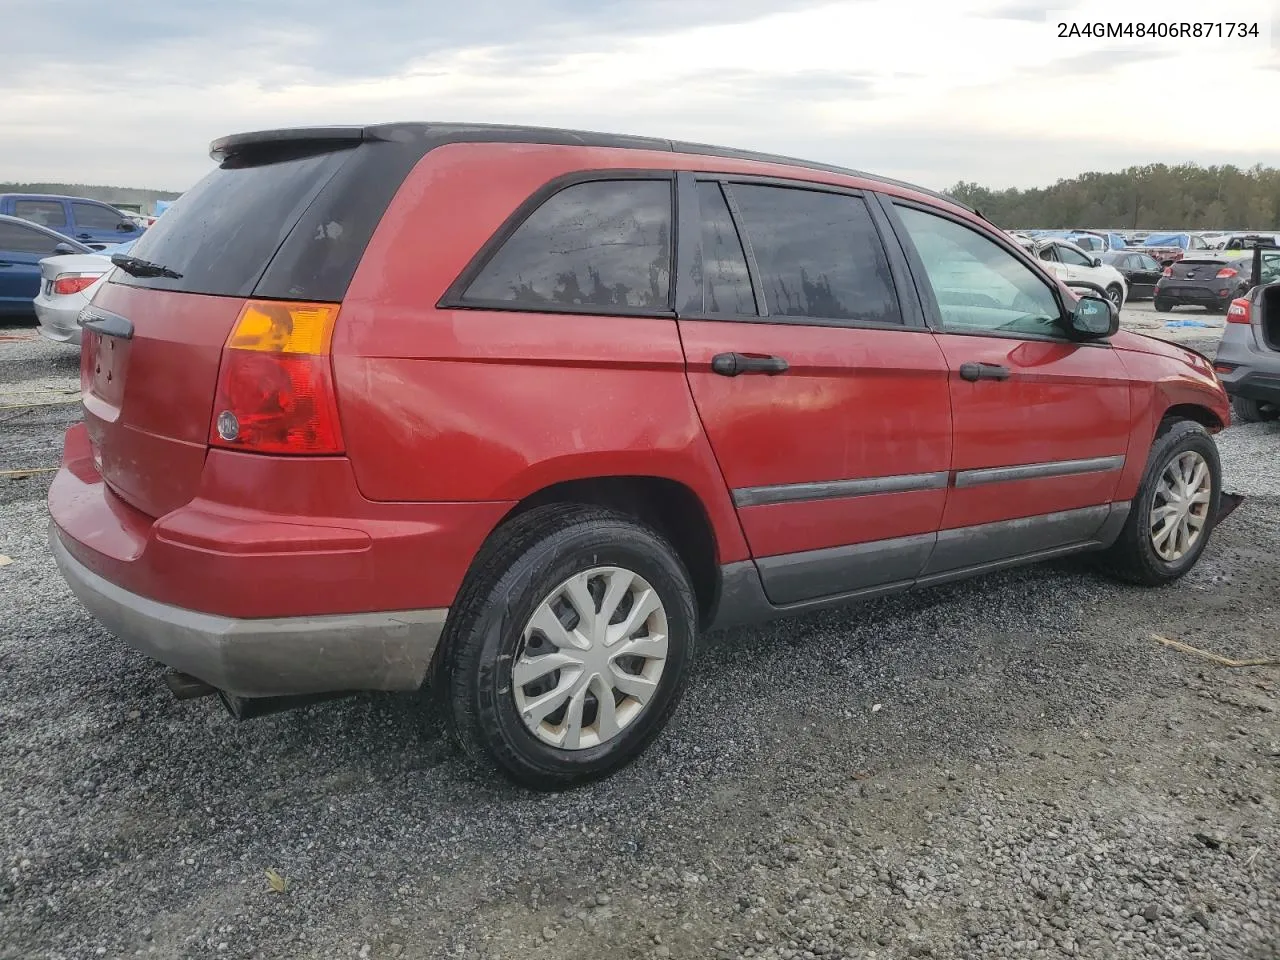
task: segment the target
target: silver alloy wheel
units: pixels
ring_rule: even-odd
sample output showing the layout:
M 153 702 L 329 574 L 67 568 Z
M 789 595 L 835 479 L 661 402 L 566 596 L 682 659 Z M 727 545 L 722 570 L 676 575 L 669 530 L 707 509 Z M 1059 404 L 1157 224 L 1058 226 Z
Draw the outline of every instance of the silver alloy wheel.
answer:
M 599 567 L 574 575 L 549 593 L 526 624 L 512 667 L 512 690 L 517 710 L 529 731 L 550 746 L 570 750 L 585 749 L 609 742 L 636 720 L 656 692 L 667 660 L 668 623 L 664 605 L 653 587 L 636 573 L 617 567 Z
M 1123 291 L 1118 287 L 1113 287 L 1107 290 L 1107 295 L 1112 302 L 1118 309 L 1122 309 L 1123 305 Z
M 1167 562 L 1174 562 L 1185 556 L 1201 538 L 1212 500 L 1212 478 L 1209 466 L 1202 455 L 1194 451 L 1184 451 L 1171 460 L 1160 475 L 1150 516 L 1150 536 L 1153 547 L 1160 558 Z

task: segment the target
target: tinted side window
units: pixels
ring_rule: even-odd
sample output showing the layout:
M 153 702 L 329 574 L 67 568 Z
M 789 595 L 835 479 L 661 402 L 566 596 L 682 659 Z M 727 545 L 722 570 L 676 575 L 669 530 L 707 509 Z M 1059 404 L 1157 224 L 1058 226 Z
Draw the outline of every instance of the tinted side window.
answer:
M 65 226 L 67 221 L 63 203 L 59 201 L 17 200 L 14 205 L 14 215 L 38 224 L 54 228 Z
M 54 247 L 63 240 L 15 223 L 0 223 L 0 251 L 18 252 L 45 256 L 54 254 Z
M 885 252 L 864 200 L 857 197 L 781 187 L 735 184 L 730 188 L 741 209 L 744 228 L 749 238 L 759 269 L 769 314 L 774 315 L 902 323 L 902 317 Z
M 1018 333 L 1059 334 L 1060 307 L 1050 287 L 1026 265 L 995 242 L 974 230 L 941 216 L 901 206 L 897 211 L 920 257 L 937 300 L 944 329 L 956 332 L 1000 331 L 1015 337 Z
M 713 182 L 702 182 L 697 185 L 698 200 L 701 222 L 701 259 L 695 262 L 695 283 L 700 282 L 702 295 L 701 308 L 707 314 L 756 315 L 757 308 L 742 244 L 720 185 Z
M 1052 244 L 1048 244 L 1039 250 L 1039 258 L 1045 261 L 1058 262 L 1058 256 L 1056 250 L 1056 246 Z
M 72 214 L 77 226 L 85 228 L 103 230 L 114 230 L 121 223 L 123 218 L 112 209 L 95 204 L 72 202 Z
M 1153 258 L 1149 256 L 1143 255 L 1139 258 L 1141 266 L 1144 270 L 1161 270 L 1159 263 Z
M 615 180 L 584 182 L 564 188 L 546 201 L 506 240 L 467 289 L 463 300 L 478 303 L 508 303 L 550 307 L 559 306 L 665 310 L 670 306 L 672 197 L 670 180 Z

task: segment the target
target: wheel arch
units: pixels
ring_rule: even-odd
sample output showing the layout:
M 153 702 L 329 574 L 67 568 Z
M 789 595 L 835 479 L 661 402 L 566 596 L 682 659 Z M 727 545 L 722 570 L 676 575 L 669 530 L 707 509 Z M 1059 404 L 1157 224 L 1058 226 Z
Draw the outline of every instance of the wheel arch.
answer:
M 561 481 L 545 486 L 520 499 L 503 518 L 495 531 L 522 514 L 539 507 L 557 503 L 573 503 L 603 507 L 631 517 L 657 531 L 673 545 L 690 576 L 696 599 L 700 624 L 709 624 L 719 600 L 721 581 L 720 566 L 723 561 L 720 540 L 706 505 L 692 487 L 678 480 L 655 475 L 633 474 L 589 477 Z

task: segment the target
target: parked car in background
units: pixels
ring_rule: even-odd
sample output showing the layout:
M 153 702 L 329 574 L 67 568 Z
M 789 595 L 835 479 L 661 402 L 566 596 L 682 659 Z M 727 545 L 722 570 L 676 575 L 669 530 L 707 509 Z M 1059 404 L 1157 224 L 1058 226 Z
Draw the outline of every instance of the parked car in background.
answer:
M 1222 250 L 1185 257 L 1165 267 L 1153 293 L 1154 306 L 1157 311 L 1166 312 L 1178 306 L 1201 306 L 1212 312 L 1226 312 L 1232 300 L 1242 295 L 1250 286 L 1249 267 L 1241 263 L 1239 257 Z
M 41 279 L 40 260 L 52 255 L 93 253 L 91 248 L 45 227 L 15 217 L 0 215 L 0 315 L 30 315 L 33 311 L 33 299 L 40 291 Z
M 1097 254 L 1127 247 L 1127 245 L 1122 235 L 1097 231 L 1078 230 L 1066 232 L 1059 237 L 1092 254 Z
M 1232 400 L 1233 415 L 1239 420 L 1249 422 L 1280 419 L 1280 248 L 1255 247 L 1250 258 L 1250 289 L 1231 303 L 1223 336 L 1215 356 L 1215 371 Z
M 1167 233 L 1163 234 L 1151 234 L 1144 239 L 1141 246 L 1144 251 L 1165 266 L 1175 262 L 1190 254 L 1211 249 L 1208 244 L 1200 237 L 1190 233 Z
M 98 252 L 50 257 L 40 260 L 41 280 L 40 292 L 33 301 L 40 335 L 50 340 L 78 346 L 81 341 L 81 328 L 78 323 L 79 315 L 114 268 L 109 256 L 118 253 L 127 253 L 136 241 L 130 241 Z
M 71 427 L 49 494 L 51 549 L 72 590 L 112 633 L 172 667 L 176 691 L 216 695 L 241 717 L 365 689 L 434 693 L 467 754 L 534 788 L 560 788 L 609 774 L 638 755 L 674 715 L 701 632 L 913 589 L 1066 554 L 1092 551 L 1111 574 L 1141 585 L 1171 584 L 1195 566 L 1219 518 L 1221 471 L 1213 436 L 1229 419 L 1228 399 L 1200 354 L 1122 330 L 1108 300 L 1074 294 L 978 213 L 930 190 L 824 165 L 675 141 L 534 128 L 409 123 L 242 134 L 213 143 L 214 168 L 121 261 L 83 314 L 83 422 Z
M 140 237 L 145 230 L 129 216 L 103 202 L 89 199 L 54 195 L 9 193 L 0 195 L 0 215 L 14 216 L 40 225 L 91 246 L 122 243 Z
M 1125 249 L 1101 254 L 1103 263 L 1116 269 L 1124 278 L 1127 288 L 1127 300 L 1149 299 L 1154 296 L 1155 287 L 1163 272 L 1163 267 L 1150 255 L 1142 251 Z
M 1225 235 L 1220 240 L 1220 249 L 1226 251 L 1238 251 L 1248 255 L 1256 247 L 1274 248 L 1280 246 L 1280 233 L 1236 233 Z
M 1029 250 L 1053 273 L 1064 281 L 1079 280 L 1094 283 L 1106 290 L 1107 296 L 1119 310 L 1128 298 L 1127 283 L 1122 273 L 1099 256 L 1087 253 L 1067 240 L 1038 238 L 1023 247 Z

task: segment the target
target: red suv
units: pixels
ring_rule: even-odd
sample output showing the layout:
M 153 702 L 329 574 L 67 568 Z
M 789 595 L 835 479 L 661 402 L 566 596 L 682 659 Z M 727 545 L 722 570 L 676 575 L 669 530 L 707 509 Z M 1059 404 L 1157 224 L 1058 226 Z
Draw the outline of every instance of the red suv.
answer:
M 50 496 L 52 550 L 73 591 L 110 631 L 166 665 L 179 695 L 220 692 L 238 716 L 356 690 L 438 690 L 461 744 L 522 783 L 550 789 L 608 773 L 635 756 L 672 715 L 701 631 L 919 587 L 1073 552 L 1095 550 L 1109 570 L 1140 584 L 1168 584 L 1197 562 L 1218 516 L 1221 468 L 1212 435 L 1228 422 L 1228 398 L 1201 355 L 1118 329 L 1105 299 L 1075 296 L 976 212 L 935 193 L 850 170 L 665 140 L 483 125 L 401 124 L 259 132 L 214 142 L 216 166 L 137 242 L 81 317 L 84 424 L 72 427 Z

